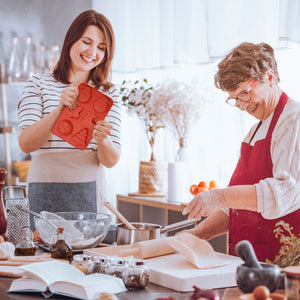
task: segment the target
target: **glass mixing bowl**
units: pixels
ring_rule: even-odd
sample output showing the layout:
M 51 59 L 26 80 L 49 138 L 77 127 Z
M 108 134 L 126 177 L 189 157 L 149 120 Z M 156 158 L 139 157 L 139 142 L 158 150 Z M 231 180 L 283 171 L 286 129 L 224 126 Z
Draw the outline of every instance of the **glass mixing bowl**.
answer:
M 51 245 L 53 240 L 53 236 L 56 236 L 57 231 L 57 227 L 64 227 L 64 235 L 67 242 L 71 245 L 73 250 L 92 248 L 99 245 L 105 237 L 111 224 L 111 216 L 107 214 L 88 212 L 54 212 L 52 213 L 43 211 L 39 214 L 43 217 L 41 218 L 34 216 L 34 221 L 35 227 L 40 237 L 45 244 Z

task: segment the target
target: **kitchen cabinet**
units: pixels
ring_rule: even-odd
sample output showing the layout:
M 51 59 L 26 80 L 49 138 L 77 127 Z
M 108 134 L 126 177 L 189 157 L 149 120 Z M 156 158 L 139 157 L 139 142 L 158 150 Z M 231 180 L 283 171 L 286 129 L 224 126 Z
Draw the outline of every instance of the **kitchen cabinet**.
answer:
M 145 222 L 150 223 L 159 224 L 163 226 L 186 220 L 186 216 L 182 216 L 182 212 L 186 205 L 185 203 L 172 202 L 168 201 L 167 197 L 142 197 L 123 195 L 118 194 L 116 197 L 116 206 L 119 211 L 131 222 Z M 214 250 L 223 253 L 228 253 L 227 248 L 227 234 L 214 238 L 209 241 L 212 246 L 213 246 Z M 167 235 L 173 235 L 177 232 L 192 227 L 188 227 L 177 230 L 171 231 Z
M 0 112 L 1 112 L 0 117 L 2 120 L 2 124 L 0 124 L 0 138 L 3 139 L 3 146 L 1 149 L 4 155 L 4 167 L 7 170 L 6 185 L 24 185 L 25 181 L 13 175 L 12 160 L 24 160 L 26 156 L 19 148 L 17 141 L 16 127 L 17 117 L 17 107 L 21 90 L 24 86 L 24 83 L 4 83 L 0 81 L 0 99 L 1 103 Z

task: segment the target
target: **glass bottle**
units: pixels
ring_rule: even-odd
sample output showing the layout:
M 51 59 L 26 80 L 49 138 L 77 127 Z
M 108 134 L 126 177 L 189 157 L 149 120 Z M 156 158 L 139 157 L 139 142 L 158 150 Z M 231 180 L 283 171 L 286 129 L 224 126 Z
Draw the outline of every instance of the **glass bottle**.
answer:
M 27 37 L 26 40 L 26 44 L 25 51 L 22 64 L 22 80 L 26 81 L 26 80 L 34 74 L 34 66 L 32 48 L 32 42 L 31 37 Z
M 125 285 L 128 290 L 142 290 L 146 288 L 149 284 L 149 271 L 148 267 L 144 264 L 144 260 L 140 259 L 136 259 L 136 260 L 131 261 L 127 269 L 124 270 L 123 275 L 122 277 Z
M 0 72 L 0 83 L 4 81 L 6 77 L 6 65 L 5 58 L 6 58 L 3 44 L 2 37 L 0 34 L 0 63 L 1 67 Z
M 2 190 L 5 184 L 5 178 L 7 174 L 7 173 L 6 169 L 2 168 L 0 168 L 0 236 L 3 236 L 4 239 L 7 240 L 6 234 L 7 226 L 7 217 L 6 213 L 5 204 L 2 198 Z
M 46 62 L 45 47 L 42 43 L 40 46 L 40 47 L 37 58 L 36 68 L 36 72 L 40 74 L 42 74 L 46 72 L 47 70 Z
M 53 46 L 52 45 L 50 52 L 49 63 L 49 67 L 50 71 L 53 71 L 59 58 L 59 46 L 57 45 Z
M 51 248 L 51 257 L 54 258 L 58 258 L 67 260 L 71 263 L 73 258 L 73 254 L 71 246 L 66 242 L 64 235 L 64 228 L 62 227 L 58 227 L 57 230 L 57 234 L 58 235 L 54 236 L 53 242 Z
M 29 226 L 24 226 L 22 229 L 22 235 L 21 239 L 17 244 L 15 248 L 15 255 L 18 256 L 34 256 L 36 251 L 36 249 L 35 245 L 33 241 L 33 233 L 30 229 Z
M 12 48 L 10 53 L 8 69 L 8 79 L 9 83 L 12 82 L 16 82 L 21 80 L 21 63 L 19 53 L 19 42 L 18 37 L 15 36 L 12 40 Z

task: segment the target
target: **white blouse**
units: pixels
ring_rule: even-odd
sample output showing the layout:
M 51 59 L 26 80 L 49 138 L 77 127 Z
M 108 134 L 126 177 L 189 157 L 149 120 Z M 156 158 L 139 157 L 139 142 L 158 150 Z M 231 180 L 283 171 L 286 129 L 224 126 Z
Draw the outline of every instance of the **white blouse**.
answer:
M 293 101 L 286 104 L 273 131 L 271 142 L 271 156 L 273 164 L 273 178 L 268 178 L 261 180 L 256 185 L 258 211 L 267 219 L 274 219 L 290 213 L 300 208 L 300 119 L 300 102 Z M 262 124 L 255 135 L 251 143 L 252 146 L 257 141 L 265 138 L 273 116 L 273 112 L 266 120 L 262 121 Z M 257 122 L 250 130 L 244 140 L 244 142 L 249 142 L 258 124 Z M 223 212 L 228 213 L 226 209 Z

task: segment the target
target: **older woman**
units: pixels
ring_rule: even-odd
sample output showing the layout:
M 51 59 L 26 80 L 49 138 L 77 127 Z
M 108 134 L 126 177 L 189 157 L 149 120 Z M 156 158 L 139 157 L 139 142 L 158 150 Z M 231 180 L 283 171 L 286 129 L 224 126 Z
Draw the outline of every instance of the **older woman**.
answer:
M 186 207 L 183 214 L 189 214 L 189 218 L 200 218 L 204 216 L 209 216 L 190 232 L 206 240 L 229 231 L 229 253 L 235 255 L 235 245 L 241 240 L 245 239 L 251 242 L 259 260 L 263 261 L 267 259 L 273 260 L 278 253 L 280 245 L 273 232 L 276 223 L 280 220 L 287 222 L 297 231 L 300 225 L 300 104 L 287 96 L 278 85 L 280 81 L 273 49 L 268 44 L 262 43 L 258 44 L 242 43 L 231 51 L 218 65 L 218 70 L 215 76 L 215 83 L 217 87 L 228 93 L 227 103 L 246 112 L 260 121 L 252 127 L 242 143 L 241 148 L 240 158 L 227 188 L 203 192 L 197 195 Z

